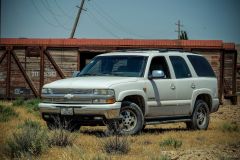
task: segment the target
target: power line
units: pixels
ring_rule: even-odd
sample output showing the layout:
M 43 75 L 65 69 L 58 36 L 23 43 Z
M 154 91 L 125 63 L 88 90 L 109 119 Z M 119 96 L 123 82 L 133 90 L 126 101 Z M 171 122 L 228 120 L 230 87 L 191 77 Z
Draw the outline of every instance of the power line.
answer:
M 100 26 L 98 27 L 101 27 L 104 31 L 117 38 L 121 38 L 120 37 L 106 27 L 92 12 L 86 12 L 87 15 L 92 19 L 94 19 L 93 22 L 98 25 Z
M 71 29 L 69 28 L 68 28 L 60 22 L 56 16 L 58 14 L 55 14 L 52 10 L 50 5 L 47 0 L 45 0 L 46 4 L 42 1 L 44 0 L 41 0 L 41 2 L 43 5 L 49 12 L 53 17 L 59 26 L 68 31 Z
M 139 35 L 131 31 L 120 24 L 111 16 L 98 5 L 96 1 L 95 2 L 94 4 L 97 6 L 95 6 L 89 3 L 92 6 L 97 13 L 98 11 L 98 15 L 102 16 L 106 21 L 120 31 L 128 34 L 143 38 L 146 38 L 144 37 Z
M 58 9 L 61 10 L 61 11 L 65 17 L 67 17 L 71 19 L 74 18 L 72 16 L 68 15 L 65 11 L 59 4 L 57 1 L 58 0 L 54 0 L 55 3 Z
M 34 7 L 37 11 L 41 18 L 48 24 L 54 27 L 58 27 L 59 26 L 55 24 L 48 21 L 45 17 L 41 12 L 35 3 L 34 0 L 31 0 L 32 3 Z

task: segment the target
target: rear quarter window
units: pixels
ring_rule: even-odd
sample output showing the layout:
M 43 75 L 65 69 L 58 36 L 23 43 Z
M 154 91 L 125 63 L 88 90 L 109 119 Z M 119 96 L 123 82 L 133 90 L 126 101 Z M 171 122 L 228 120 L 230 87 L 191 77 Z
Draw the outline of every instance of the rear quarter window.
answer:
M 193 67 L 196 73 L 199 77 L 216 77 L 214 72 L 211 66 L 205 58 L 201 56 L 189 55 L 187 56 Z

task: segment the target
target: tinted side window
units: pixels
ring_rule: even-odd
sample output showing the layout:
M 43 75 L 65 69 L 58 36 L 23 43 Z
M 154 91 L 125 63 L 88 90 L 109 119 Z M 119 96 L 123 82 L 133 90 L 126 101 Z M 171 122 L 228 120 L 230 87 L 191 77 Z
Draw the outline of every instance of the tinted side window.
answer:
M 175 74 L 175 75 L 177 79 L 182 78 L 187 78 L 191 77 L 191 73 L 185 61 L 182 57 L 178 56 L 170 56 L 170 58 Z
M 170 79 L 170 77 L 171 79 L 170 74 L 167 62 L 166 61 L 165 57 L 154 57 L 151 62 L 150 68 L 149 71 L 149 75 L 151 75 L 153 70 L 162 70 L 164 72 L 165 76 L 166 79 Z
M 215 76 L 214 72 L 212 68 L 208 62 L 205 58 L 200 56 L 189 55 L 187 56 L 193 67 L 196 72 L 196 74 L 200 77 L 215 77 Z

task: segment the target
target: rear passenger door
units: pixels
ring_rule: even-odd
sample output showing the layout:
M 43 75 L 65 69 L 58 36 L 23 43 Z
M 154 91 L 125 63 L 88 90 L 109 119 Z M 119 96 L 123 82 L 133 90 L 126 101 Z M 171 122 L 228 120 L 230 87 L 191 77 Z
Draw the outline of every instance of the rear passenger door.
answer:
M 183 56 L 169 56 L 175 75 L 176 81 L 175 85 L 176 91 L 177 106 L 175 111 L 175 115 L 188 115 L 190 110 L 191 102 L 193 91 L 195 88 L 196 87 L 189 68 Z

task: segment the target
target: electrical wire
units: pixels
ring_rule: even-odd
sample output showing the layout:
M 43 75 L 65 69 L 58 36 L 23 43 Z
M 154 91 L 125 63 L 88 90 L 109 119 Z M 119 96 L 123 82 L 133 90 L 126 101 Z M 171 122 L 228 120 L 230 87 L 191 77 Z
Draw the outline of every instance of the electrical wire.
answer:
M 45 4 L 43 0 L 40 1 L 43 5 L 49 12 L 53 17 L 55 21 L 56 21 L 59 26 L 68 31 L 72 29 L 68 28 L 60 22 L 56 16 L 56 15 L 52 10 L 50 4 L 49 5 L 48 0 L 45 0 L 46 4 Z
M 34 7 L 37 11 L 41 18 L 48 24 L 54 27 L 58 27 L 59 26 L 55 24 L 48 21 L 45 17 L 41 12 L 35 3 L 34 0 L 31 0 L 32 3 Z
M 65 17 L 67 17 L 71 19 L 74 18 L 72 16 L 68 15 L 65 11 L 59 4 L 57 1 L 58 0 L 54 0 L 55 3 L 58 9 L 61 10 L 61 11 Z
M 89 18 L 93 20 L 93 22 L 103 29 L 103 30 L 111 35 L 116 38 L 120 38 L 120 37 L 106 27 L 93 13 L 88 11 L 88 12 L 85 13 L 89 16 Z
M 96 0 L 94 4 L 94 5 L 90 3 L 87 3 L 92 7 L 93 7 L 96 12 L 98 13 L 98 15 L 102 16 L 106 21 L 120 31 L 124 33 L 126 33 L 137 37 L 144 38 L 146 38 L 142 36 L 131 31 L 123 26 L 119 23 L 111 16 L 105 11 L 102 8 L 99 4 L 97 4 Z M 97 6 L 94 6 L 95 5 Z

